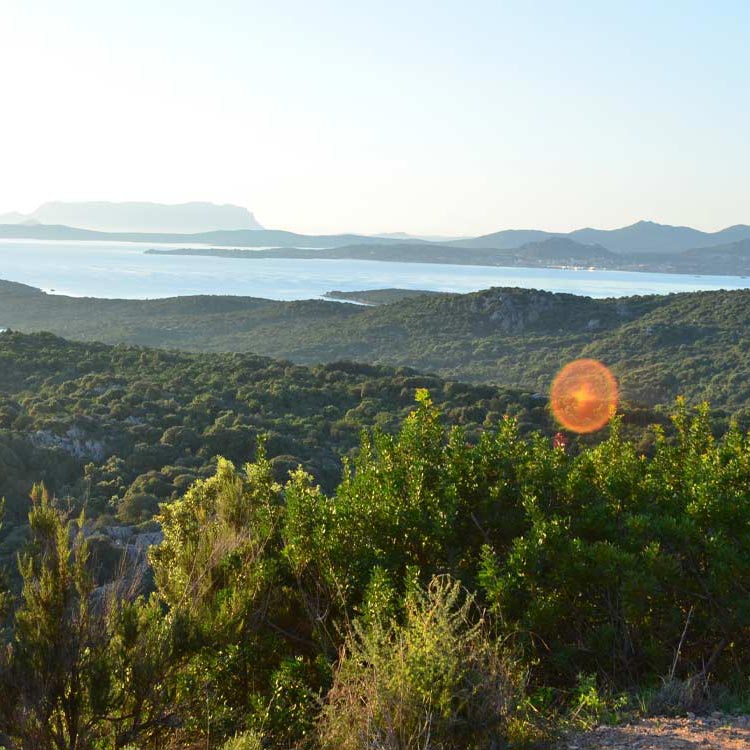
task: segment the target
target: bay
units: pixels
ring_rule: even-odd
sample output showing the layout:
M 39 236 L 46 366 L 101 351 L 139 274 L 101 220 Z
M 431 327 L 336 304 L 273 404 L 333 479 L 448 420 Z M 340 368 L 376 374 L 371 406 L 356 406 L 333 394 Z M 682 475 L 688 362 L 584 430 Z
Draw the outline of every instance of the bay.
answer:
M 465 293 L 497 286 L 532 288 L 597 297 L 605 297 L 750 287 L 750 279 L 736 276 L 698 276 L 617 271 L 500 267 L 348 260 L 242 259 L 199 256 L 148 255 L 143 252 L 150 247 L 166 248 L 171 246 L 120 243 L 0 240 L 0 278 L 23 283 L 59 294 L 108 298 L 144 299 L 203 294 L 237 295 L 282 300 L 318 298 L 330 290 L 349 291 L 389 288 L 419 289 Z

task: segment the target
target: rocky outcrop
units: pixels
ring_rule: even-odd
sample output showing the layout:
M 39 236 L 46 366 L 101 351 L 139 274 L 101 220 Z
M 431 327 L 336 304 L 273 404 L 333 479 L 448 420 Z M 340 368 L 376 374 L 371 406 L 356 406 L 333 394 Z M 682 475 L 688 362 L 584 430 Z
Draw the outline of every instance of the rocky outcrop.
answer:
M 92 543 L 96 540 L 105 545 L 107 552 L 106 556 L 113 557 L 119 561 L 114 569 L 111 566 L 104 578 L 114 578 L 97 587 L 94 592 L 95 598 L 103 602 L 109 594 L 128 596 L 139 590 L 150 567 L 148 551 L 152 546 L 160 544 L 165 536 L 159 527 L 151 531 L 137 531 L 133 526 L 107 526 L 97 529 L 92 525 L 87 525 L 83 531 Z
M 59 449 L 78 459 L 101 461 L 106 457 L 106 447 L 102 440 L 87 437 L 81 429 L 75 426 L 70 428 L 62 435 L 56 434 L 49 430 L 40 430 L 30 434 L 30 440 L 34 448 Z
M 468 312 L 479 319 L 480 325 L 490 323 L 489 328 L 513 335 L 522 333 L 538 324 L 552 320 L 556 323 L 566 323 L 566 309 L 569 305 L 568 296 L 534 290 L 500 289 L 492 289 L 472 296 L 468 303 Z M 580 297 L 576 303 L 581 304 Z

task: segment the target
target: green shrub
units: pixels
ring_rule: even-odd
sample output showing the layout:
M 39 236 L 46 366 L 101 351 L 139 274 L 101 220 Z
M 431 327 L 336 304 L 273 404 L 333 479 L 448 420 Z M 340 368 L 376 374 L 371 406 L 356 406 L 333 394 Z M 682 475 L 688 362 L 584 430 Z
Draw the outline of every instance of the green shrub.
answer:
M 263 750 L 263 740 L 262 735 L 254 731 L 247 731 L 235 735 L 223 744 L 221 750 Z
M 506 658 L 492 639 L 470 596 L 451 577 L 434 577 L 425 590 L 414 588 L 408 593 L 402 623 L 372 619 L 364 625 L 356 625 L 346 644 L 320 723 L 320 744 L 327 750 L 359 750 L 364 747 L 376 747 L 385 750 L 416 750 L 420 748 L 494 748 L 501 743 L 505 725 L 514 702 L 516 687 Z

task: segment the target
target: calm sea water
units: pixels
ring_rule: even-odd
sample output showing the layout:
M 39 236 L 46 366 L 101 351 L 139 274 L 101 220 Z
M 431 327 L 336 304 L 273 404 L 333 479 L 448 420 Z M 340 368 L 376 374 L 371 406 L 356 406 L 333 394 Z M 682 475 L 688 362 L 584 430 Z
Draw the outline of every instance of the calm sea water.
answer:
M 188 256 L 145 255 L 144 250 L 158 245 L 87 242 L 52 242 L 0 240 L 0 278 L 20 282 L 60 294 L 113 298 L 154 298 L 200 294 L 240 295 L 282 300 L 315 298 L 331 290 L 349 291 L 395 287 L 457 292 L 470 292 L 494 286 L 514 286 L 600 297 L 750 287 L 750 279 L 726 276 L 695 276 L 651 273 L 494 267 L 342 260 L 237 259 Z

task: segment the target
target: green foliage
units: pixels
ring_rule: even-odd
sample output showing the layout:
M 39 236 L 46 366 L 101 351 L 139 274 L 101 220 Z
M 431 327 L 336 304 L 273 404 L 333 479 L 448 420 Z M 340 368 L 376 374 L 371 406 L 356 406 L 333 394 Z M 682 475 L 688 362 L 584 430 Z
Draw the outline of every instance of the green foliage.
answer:
M 320 651 L 312 623 L 295 613 L 298 600 L 283 552 L 279 529 L 283 506 L 280 485 L 275 482 L 270 463 L 261 447 L 255 462 L 239 473 L 231 463 L 221 458 L 214 477 L 196 482 L 181 500 L 164 505 L 159 519 L 164 532 L 164 542 L 150 551 L 159 599 L 174 613 L 179 613 L 187 629 L 185 645 L 190 654 L 178 679 L 176 699 L 196 730 L 223 736 L 243 723 L 283 744 L 303 739 L 310 730 L 328 665 L 315 661 Z
M 494 748 L 500 744 L 516 686 L 497 644 L 490 638 L 486 625 L 459 584 L 446 576 L 431 579 L 426 590 L 412 587 L 405 600 L 403 622 L 373 619 L 363 624 L 355 623 L 354 633 L 348 638 L 321 720 L 320 743 L 322 748 L 354 750 L 364 747 L 405 750 L 430 747 L 463 748 Z
M 412 407 L 416 388 L 429 386 L 449 423 L 463 424 L 469 435 L 477 435 L 488 414 L 517 410 L 530 425 L 551 430 L 551 422 L 543 401 L 518 393 L 483 387 L 462 386 L 411 371 L 349 363 L 303 368 L 250 355 L 221 354 L 201 355 L 67 342 L 47 334 L 2 333 L 0 342 L 0 496 L 7 499 L 6 525 L 0 534 L 0 562 L 12 566 L 24 538 L 28 495 L 34 482 L 43 481 L 76 515 L 85 508 L 87 518 L 106 526 L 122 523 L 138 525 L 154 517 L 160 503 L 180 498 L 194 481 L 212 476 L 218 454 L 241 465 L 256 449 L 263 436 L 267 436 L 266 448 L 276 481 L 286 481 L 289 471 L 302 467 L 329 493 L 340 479 L 342 460 L 357 451 L 361 429 L 375 427 L 392 433 Z
M 237 734 L 230 738 L 221 746 L 221 750 L 263 750 L 264 746 L 262 736 L 253 731 L 248 731 Z
M 0 629 L 6 616 L 11 604 L 11 596 L 9 590 L 8 592 L 5 570 L 0 566 Z M 4 512 L 4 501 L 0 499 L 0 530 L 2 530 L 2 520 Z
M 720 291 L 600 299 L 522 289 L 491 289 L 469 294 L 421 295 L 374 307 L 331 303 L 318 300 L 283 302 L 231 297 L 203 297 L 145 301 L 75 299 L 37 293 L 29 288 L 0 281 L 0 315 L 6 324 L 23 331 L 48 330 L 70 338 L 211 352 L 249 351 L 302 363 L 336 362 L 347 359 L 399 367 L 405 365 L 446 377 L 547 393 L 551 380 L 562 365 L 581 356 L 599 358 L 614 369 L 627 402 L 668 408 L 678 395 L 685 395 L 693 405 L 707 399 L 715 408 L 748 420 L 750 399 L 750 290 Z
M 570 722 L 575 726 L 587 729 L 602 723 L 616 723 L 619 717 L 618 712 L 626 706 L 628 698 L 624 695 L 613 697 L 602 694 L 597 685 L 596 676 L 580 674 L 572 697 L 571 704 Z
M 13 644 L 2 667 L 4 719 L 24 743 L 44 750 L 56 747 L 74 747 L 91 743 L 94 737 L 85 720 L 86 714 L 97 712 L 108 689 L 96 680 L 107 672 L 101 669 L 103 641 L 100 637 L 103 619 L 91 604 L 93 582 L 87 571 L 88 547 L 79 531 L 71 546 L 68 526 L 59 512 L 52 506 L 49 494 L 43 486 L 35 485 L 32 492 L 32 508 L 28 516 L 32 539 L 30 550 L 18 560 L 23 582 L 22 603 L 15 615 Z
M 66 512 L 39 486 L 33 492 L 27 545 L 19 561 L 22 585 L 0 670 L 0 729 L 26 748 L 70 747 L 74 736 L 101 750 L 137 743 L 150 750 L 168 736 L 175 746 L 263 743 L 270 747 L 489 747 L 534 736 L 546 715 L 563 715 L 583 726 L 619 716 L 622 691 L 662 684 L 659 700 L 674 707 L 700 697 L 709 681 L 744 685 L 750 665 L 750 438 L 736 425 L 717 438 L 706 406 L 693 411 L 679 401 L 669 429 L 656 428 L 648 455 L 626 438 L 619 418 L 599 444 L 566 450 L 539 435 L 527 437 L 511 417 L 471 438 L 462 426 L 447 427 L 439 409 L 420 386 L 416 405 L 397 433 L 365 432 L 335 491 L 326 491 L 301 467 L 280 483 L 266 444 L 258 440 L 255 460 L 241 467 L 221 457 L 210 475 L 197 477 L 183 494 L 161 504 L 158 520 L 164 540 L 149 550 L 155 590 L 139 598 L 131 585 L 140 563 L 133 559 L 124 580 L 98 588 L 92 551 L 100 543 L 82 518 L 71 527 Z M 141 471 L 135 490 L 155 493 L 160 478 Z M 192 404 L 198 410 L 212 408 L 209 393 Z
M 311 664 L 302 655 L 284 657 L 270 678 L 270 697 L 266 705 L 252 720 L 260 724 L 268 735 L 277 738 L 309 739 L 320 702 L 320 697 L 313 686 L 319 684 L 321 675 L 318 671 L 321 666 L 327 671 L 327 664 Z
M 540 658 L 543 651 L 545 679 L 571 678 L 582 669 L 603 675 L 618 685 L 634 681 L 646 674 L 667 674 L 688 613 L 694 607 L 693 619 L 680 652 L 680 666 L 688 672 L 716 668 L 720 653 L 729 648 L 733 655 L 744 648 L 749 612 L 742 591 L 750 582 L 750 536 L 747 525 L 750 442 L 735 429 L 719 444 L 713 439 L 705 408 L 691 419 L 682 405 L 675 415 L 676 441 L 657 436 L 655 456 L 649 460 L 639 455 L 614 432 L 608 441 L 575 457 L 566 459 L 542 493 L 526 495 L 528 527 L 505 555 L 486 555 L 481 581 L 499 617 L 530 634 L 526 646 Z M 539 448 L 539 461 L 552 450 Z
M 179 663 L 168 647 L 169 618 L 165 620 L 155 603 L 147 604 L 133 596 L 134 581 L 118 580 L 107 589 L 96 588 L 89 567 L 88 544 L 83 534 L 83 517 L 71 526 L 42 484 L 33 486 L 29 519 L 31 538 L 27 551 L 18 559 L 23 585 L 9 645 L 0 657 L 0 735 L 5 734 L 25 750 L 76 750 L 82 747 L 119 748 L 131 740 L 158 736 L 170 712 L 170 697 L 163 679 Z

